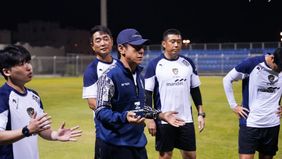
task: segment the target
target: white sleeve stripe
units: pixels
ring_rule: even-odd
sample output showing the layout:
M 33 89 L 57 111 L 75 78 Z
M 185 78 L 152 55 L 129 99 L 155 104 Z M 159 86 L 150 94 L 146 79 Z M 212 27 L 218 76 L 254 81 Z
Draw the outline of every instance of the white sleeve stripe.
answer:
M 145 80 L 145 90 L 152 91 L 154 90 L 155 84 L 155 76 L 151 76 L 153 77 L 147 78 Z
M 83 99 L 87 98 L 92 97 L 96 98 L 97 96 L 97 83 L 94 84 L 88 87 L 83 87 L 82 96 L 82 98 L 85 98 Z
M 88 95 L 89 96 L 86 95 L 81 98 L 83 99 L 87 99 L 92 98 L 96 99 L 97 97 L 98 96 L 94 96 Z
M 229 104 L 231 108 L 235 108 L 233 107 L 237 106 L 237 103 L 235 99 L 233 90 L 232 86 L 232 82 L 235 81 L 236 81 L 243 78 L 243 74 L 239 72 L 234 69 L 232 69 L 223 79 L 223 84 L 225 93 Z
M 200 86 L 201 84 L 199 76 L 193 73 L 191 77 L 191 88 L 194 88 Z
M 200 86 L 202 84 L 200 83 L 198 85 L 194 85 L 190 87 L 192 88 L 195 88 Z
M 8 120 L 8 110 L 5 111 L 1 113 L 0 114 L 0 129 L 1 131 L 6 130 L 6 128 Z

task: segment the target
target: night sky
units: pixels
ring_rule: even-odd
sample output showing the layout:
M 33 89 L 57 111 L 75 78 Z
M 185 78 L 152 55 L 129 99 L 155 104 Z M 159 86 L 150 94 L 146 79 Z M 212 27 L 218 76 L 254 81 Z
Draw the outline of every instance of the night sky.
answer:
M 152 43 L 160 43 L 163 31 L 169 28 L 178 28 L 182 33 L 184 38 L 189 38 L 193 43 L 232 42 L 247 42 L 280 41 L 280 36 L 279 34 L 282 30 L 282 0 L 202 0 L 108 0 L 108 25 L 115 37 L 121 29 L 131 27 L 136 28 L 146 38 L 150 38 Z M 39 20 L 53 22 L 59 22 L 63 28 L 73 28 L 89 30 L 91 27 L 100 23 L 100 0 L 43 0 L 29 0 L 25 1 L 21 0 L 3 0 L 0 4 L 0 29 L 7 29 L 16 30 L 17 24 L 34 20 Z

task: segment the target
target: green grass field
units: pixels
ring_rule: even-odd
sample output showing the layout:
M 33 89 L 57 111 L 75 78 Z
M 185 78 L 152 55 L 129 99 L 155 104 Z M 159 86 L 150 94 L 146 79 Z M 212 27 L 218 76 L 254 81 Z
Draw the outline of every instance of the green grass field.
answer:
M 93 120 L 93 113 L 88 107 L 86 101 L 81 99 L 82 89 L 82 78 L 79 77 L 75 78 L 34 78 L 32 82 L 28 83 L 27 86 L 38 91 L 41 97 L 44 105 L 45 111 L 49 113 L 52 117 L 52 125 L 53 129 L 57 129 L 62 122 L 66 120 L 67 126 L 71 126 L 80 125 L 80 127 L 83 131 L 83 136 L 79 138 L 79 142 L 71 143 L 52 142 L 39 139 L 40 157 L 42 159 L 67 159 L 71 158 L 76 159 L 89 159 L 93 158 L 94 152 L 94 139 L 95 134 Z M 201 77 L 201 90 L 203 97 L 204 107 L 207 114 L 206 121 L 206 128 L 202 133 L 198 134 L 198 128 L 196 133 L 197 139 L 197 159 L 238 159 L 237 148 L 238 122 L 236 115 L 234 115 L 229 107 L 224 94 L 222 86 L 222 77 Z M 147 134 L 147 129 L 144 129 L 148 139 L 147 148 L 149 159 L 154 159 L 158 158 L 158 154 L 154 148 L 154 138 Z M 282 140 L 281 142 L 282 136 L 280 133 L 279 144 L 280 149 L 274 159 L 282 159 Z M 237 82 L 234 88 L 237 101 L 240 101 L 240 83 Z M 176 148 L 174 151 L 174 159 L 180 159 L 180 153 Z M 4 79 L 0 79 L 0 84 L 4 83 Z M 194 119 L 196 116 L 196 112 L 194 108 Z M 197 123 L 195 125 L 197 128 Z

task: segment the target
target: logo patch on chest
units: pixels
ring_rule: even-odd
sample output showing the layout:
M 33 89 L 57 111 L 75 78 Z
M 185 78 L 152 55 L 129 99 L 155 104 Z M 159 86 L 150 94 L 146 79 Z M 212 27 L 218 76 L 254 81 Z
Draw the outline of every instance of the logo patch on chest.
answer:
M 274 79 L 275 79 L 274 75 L 269 75 L 268 78 L 268 80 L 271 82 L 269 83 L 273 83 Z
M 175 75 L 179 74 L 178 73 L 178 68 L 173 68 L 172 71 L 174 74 Z
M 34 114 L 34 108 L 30 107 L 28 108 L 26 109 L 28 110 L 26 110 L 29 116 L 32 118 L 32 117 Z

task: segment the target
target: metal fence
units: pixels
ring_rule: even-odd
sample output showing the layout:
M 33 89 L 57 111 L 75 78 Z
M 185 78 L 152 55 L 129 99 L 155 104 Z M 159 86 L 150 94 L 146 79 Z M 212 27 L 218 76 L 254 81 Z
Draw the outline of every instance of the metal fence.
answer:
M 268 52 L 273 52 L 276 48 L 281 47 L 281 42 L 254 42 L 252 43 L 216 43 L 190 44 L 186 46 L 184 45 L 181 53 L 185 56 L 190 57 L 194 62 L 197 68 L 200 75 L 224 75 L 243 60 L 248 57 L 257 55 L 261 55 Z M 43 57 L 37 56 L 32 57 L 32 62 L 35 76 L 36 75 L 67 76 L 81 76 L 89 63 L 96 57 L 92 56 L 82 56 L 78 54 L 68 54 L 68 56 L 52 56 L 54 57 L 47 56 Z M 146 47 L 145 56 L 144 60 L 142 64 L 145 68 L 150 60 L 161 54 L 162 50 L 161 45 L 151 45 Z M 112 54 L 116 59 L 117 56 L 117 52 L 113 51 Z
M 87 66 L 94 58 L 94 56 L 56 56 L 50 57 L 45 56 L 47 57 L 32 57 L 31 64 L 32 62 L 34 76 L 35 75 L 39 75 L 62 76 L 78 76 L 82 75 L 84 71 Z
M 78 76 L 82 75 L 87 66 L 94 58 L 93 56 L 81 56 L 61 57 L 56 56 L 52 57 L 33 57 L 32 59 L 33 71 L 35 75 L 40 75 L 40 76 L 44 75 L 53 76 Z M 194 62 L 197 68 L 200 75 L 224 75 L 235 66 L 244 59 L 250 56 L 253 56 L 253 54 L 239 55 L 227 55 L 223 54 L 219 55 L 199 55 L 188 55 Z M 157 56 L 157 54 L 151 55 L 146 53 L 142 66 L 146 68 L 147 65 L 150 60 Z M 187 54 L 184 56 L 188 56 Z
M 183 47 L 184 49 L 193 50 L 235 50 L 246 49 L 251 50 L 264 49 L 273 48 L 277 48 L 282 46 L 282 42 L 280 41 L 278 42 L 235 42 L 225 43 L 227 42 L 221 43 L 193 43 L 185 45 L 184 43 Z M 147 49 L 152 50 L 159 50 L 161 49 L 161 45 L 149 45 L 147 48 Z

